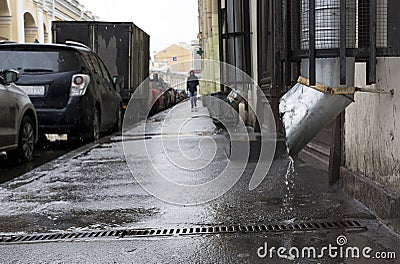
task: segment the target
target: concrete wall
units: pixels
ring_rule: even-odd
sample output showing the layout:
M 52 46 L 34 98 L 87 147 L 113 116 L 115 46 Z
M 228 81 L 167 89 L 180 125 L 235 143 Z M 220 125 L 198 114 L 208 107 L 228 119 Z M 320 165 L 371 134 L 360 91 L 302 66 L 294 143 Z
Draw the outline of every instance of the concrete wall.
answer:
M 383 222 L 396 231 L 400 233 L 400 128 L 399 124 L 400 120 L 400 75 L 398 70 L 400 66 L 400 58 L 377 58 L 377 80 L 376 89 L 395 89 L 395 95 L 363 93 L 356 93 L 355 98 L 356 102 L 346 109 L 345 126 L 345 166 L 341 168 L 340 184 L 346 193 L 360 201 L 373 211 Z M 365 87 L 365 75 L 366 69 L 365 64 L 356 64 L 355 86 Z
M 400 64 L 400 58 L 379 58 L 377 64 L 377 81 L 376 88 L 381 89 L 395 89 L 394 96 L 384 94 L 356 93 L 355 98 L 356 102 L 346 109 L 345 129 L 345 164 L 348 169 L 359 173 L 387 187 L 391 190 L 396 192 L 400 192 L 400 85 L 400 76 L 399 72 Z M 355 86 L 365 87 L 365 73 L 366 69 L 365 64 L 356 64 Z

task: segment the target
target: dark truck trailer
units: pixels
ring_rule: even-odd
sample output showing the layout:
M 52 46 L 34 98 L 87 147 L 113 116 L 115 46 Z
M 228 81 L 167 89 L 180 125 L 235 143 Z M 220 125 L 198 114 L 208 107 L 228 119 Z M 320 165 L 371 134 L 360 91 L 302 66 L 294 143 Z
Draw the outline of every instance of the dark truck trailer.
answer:
M 90 48 L 103 60 L 112 76 L 118 76 L 117 87 L 119 89 L 125 108 L 136 89 L 149 75 L 149 60 L 150 53 L 149 49 L 150 39 L 149 35 L 131 22 L 109 22 L 87 21 L 52 21 L 52 29 L 53 43 L 64 43 L 67 41 L 73 41 L 82 43 Z M 149 100 L 150 95 L 146 93 L 141 95 L 144 100 Z M 136 94 L 134 98 L 139 98 Z

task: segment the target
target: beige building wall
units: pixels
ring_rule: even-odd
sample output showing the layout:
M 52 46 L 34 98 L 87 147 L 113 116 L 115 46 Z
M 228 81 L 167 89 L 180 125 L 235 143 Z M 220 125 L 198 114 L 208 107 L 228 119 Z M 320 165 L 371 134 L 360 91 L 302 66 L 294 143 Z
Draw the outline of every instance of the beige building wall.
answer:
M 0 40 L 6 40 L 24 43 L 31 43 L 36 40 L 42 43 L 51 43 L 51 21 L 56 20 L 94 20 L 98 17 L 93 16 L 90 12 L 84 10 L 84 6 L 77 0 L 0 0 Z
M 193 60 L 193 51 L 176 44 L 174 44 L 159 52 L 154 56 L 154 61 L 157 63 L 161 63 L 169 65 L 172 65 L 174 71 L 179 72 L 188 72 L 190 71 L 192 67 L 192 63 L 187 63 Z
M 220 61 L 219 54 L 219 36 L 218 13 L 218 0 L 198 0 L 199 12 L 199 38 L 202 49 L 204 53 L 203 54 L 202 58 L 208 61 Z M 215 92 L 220 90 L 220 70 L 216 63 L 209 63 L 203 62 L 202 73 L 202 80 L 200 85 L 202 93 L 206 94 L 209 93 Z M 224 6 L 224 0 L 220 3 Z M 212 81 L 205 81 L 210 80 Z
M 193 41 L 189 44 L 182 42 L 178 44 L 174 44 L 170 46 L 158 53 L 154 56 L 154 60 L 153 67 L 151 67 L 151 73 L 156 73 L 168 84 L 176 89 L 186 89 L 186 80 L 191 70 L 195 70 L 197 76 L 199 77 L 200 64 L 200 56 L 196 53 L 198 49 L 198 45 L 197 41 Z

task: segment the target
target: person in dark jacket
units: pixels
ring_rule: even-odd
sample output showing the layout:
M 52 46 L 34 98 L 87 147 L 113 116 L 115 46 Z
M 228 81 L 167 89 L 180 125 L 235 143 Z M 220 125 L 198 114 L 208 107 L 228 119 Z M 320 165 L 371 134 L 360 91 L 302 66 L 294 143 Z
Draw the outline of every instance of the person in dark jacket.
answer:
M 197 107 L 197 96 L 199 81 L 195 74 L 194 73 L 193 69 L 191 72 L 190 70 L 190 75 L 187 79 L 187 92 L 190 98 L 191 106 L 191 108 L 196 107 Z

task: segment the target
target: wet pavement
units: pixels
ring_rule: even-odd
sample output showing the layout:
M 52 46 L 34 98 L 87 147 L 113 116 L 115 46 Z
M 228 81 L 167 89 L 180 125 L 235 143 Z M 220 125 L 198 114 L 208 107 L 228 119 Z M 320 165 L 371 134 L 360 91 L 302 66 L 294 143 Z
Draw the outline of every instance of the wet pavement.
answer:
M 26 173 L 34 169 L 39 166 L 59 157 L 77 148 L 82 145 L 80 142 L 72 142 L 64 140 L 57 140 L 53 141 L 47 141 L 38 143 L 35 147 L 35 150 L 32 161 L 21 163 L 19 161 L 15 160 L 8 159 L 5 153 L 0 153 L 0 183 L 4 183 L 8 181 Z
M 45 243 L 4 243 L 0 238 L 0 258 L 3 263 L 215 263 L 399 263 L 395 259 L 386 260 L 331 257 L 326 253 L 320 258 L 307 257 L 294 259 L 278 258 L 278 247 L 292 248 L 338 246 L 337 238 L 344 235 L 347 240 L 346 246 L 363 248 L 368 246 L 375 252 L 395 252 L 400 259 L 400 236 L 382 225 L 368 209 L 342 192 L 338 186 L 329 186 L 327 174 L 310 167 L 298 160 L 293 161 L 289 158 L 279 158 L 274 161 L 268 174 L 260 186 L 252 191 L 247 190 L 256 162 L 249 162 L 241 178 L 228 192 L 211 202 L 193 206 L 181 206 L 164 202 L 145 191 L 132 175 L 149 176 L 154 169 L 141 148 L 127 154 L 135 159 L 135 166 L 130 171 L 125 158 L 121 135 L 113 135 L 97 143 L 93 143 L 70 152 L 15 179 L 0 185 L 0 236 L 42 233 L 132 229 L 144 228 L 163 229 L 168 228 L 177 229 L 208 226 L 240 226 L 276 224 L 291 225 L 298 223 L 340 222 L 346 220 L 356 220 L 363 228 L 337 228 L 313 230 L 286 230 L 275 232 L 257 231 L 207 234 L 131 237 L 111 239 L 107 238 L 50 241 Z M 229 162 L 225 154 L 227 140 L 207 116 L 207 109 L 200 106 L 193 112 L 186 101 L 170 110 L 149 118 L 146 134 L 135 128 L 123 136 L 134 147 L 137 142 L 145 139 L 153 164 L 171 180 L 183 184 L 201 184 L 214 179 Z M 213 160 L 202 169 L 194 171 L 174 166 L 160 154 L 165 151 L 176 157 L 183 153 L 187 157 L 200 157 L 198 162 L 203 162 L 201 154 L 213 149 L 214 141 L 216 146 Z M 269 256 L 260 259 L 257 252 L 266 242 L 269 248 L 274 247 L 272 260 Z M 176 134 L 180 136 L 181 149 L 174 149 L 169 143 L 176 139 Z M 189 125 L 181 129 L 174 126 L 183 120 L 191 120 Z M 176 198 L 183 194 L 173 190 L 164 190 Z M 201 196 L 205 194 L 192 192 L 181 198 Z M 199 142 L 208 146 L 199 148 Z M 154 184 L 150 180 L 143 186 Z

